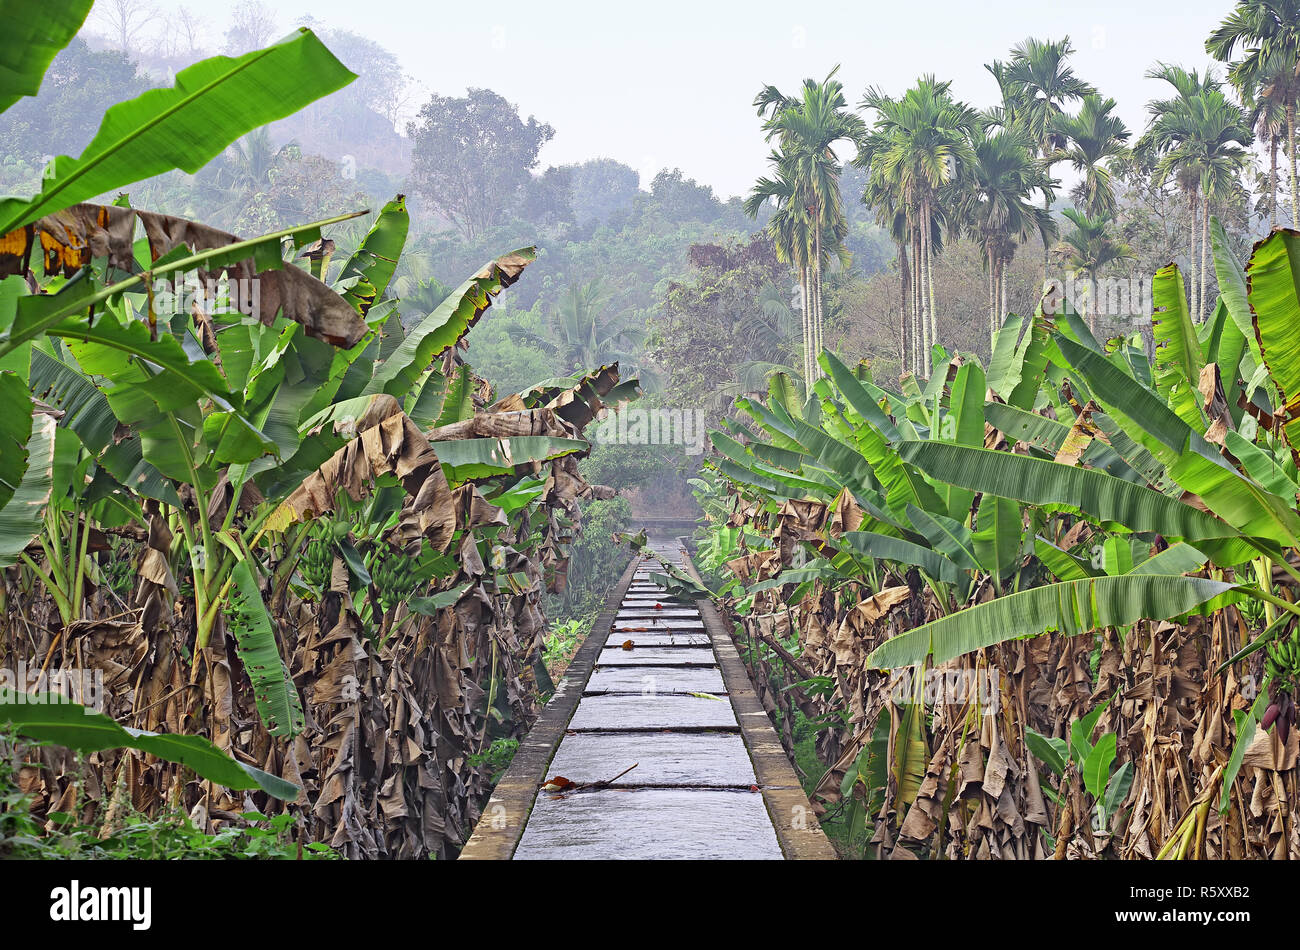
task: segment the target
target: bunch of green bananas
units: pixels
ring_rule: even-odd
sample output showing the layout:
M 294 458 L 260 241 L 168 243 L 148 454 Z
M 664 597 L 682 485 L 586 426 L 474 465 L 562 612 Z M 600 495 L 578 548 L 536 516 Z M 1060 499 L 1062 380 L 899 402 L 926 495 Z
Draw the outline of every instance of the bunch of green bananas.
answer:
M 420 580 L 416 561 L 397 548 L 389 545 L 381 545 L 374 550 L 369 567 L 373 584 L 378 592 L 380 603 L 386 611 L 409 597 L 414 591 Z
M 1268 672 L 1278 688 L 1294 695 L 1300 690 L 1300 639 L 1295 631 L 1269 645 L 1266 662 Z
M 314 538 L 305 545 L 299 564 L 299 571 L 305 582 L 316 589 L 323 590 L 329 586 L 333 562 L 333 544 L 322 538 Z

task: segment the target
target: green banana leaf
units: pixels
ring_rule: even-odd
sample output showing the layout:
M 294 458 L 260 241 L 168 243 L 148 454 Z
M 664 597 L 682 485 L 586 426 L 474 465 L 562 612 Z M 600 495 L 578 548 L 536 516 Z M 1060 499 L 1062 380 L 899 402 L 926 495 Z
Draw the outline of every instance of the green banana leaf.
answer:
M 941 440 L 969 446 L 983 446 L 985 430 L 984 399 L 986 388 L 986 376 L 978 363 L 967 363 L 959 367 L 952 384 L 948 412 L 941 422 L 939 436 Z M 962 521 L 967 517 L 974 499 L 974 493 L 949 483 L 941 486 L 938 493 L 947 501 L 947 513 L 951 519 Z
M 0 569 L 16 563 L 21 553 L 42 529 L 45 510 L 52 494 L 56 439 L 56 421 L 47 413 L 31 414 L 31 402 L 28 398 L 26 413 L 19 412 L 16 421 L 26 420 L 30 427 L 30 434 L 21 451 L 0 451 L 0 456 L 12 454 L 12 458 L 5 458 L 6 463 L 21 459 L 25 469 L 13 492 L 0 503 Z M 12 404 L 5 401 L 5 386 L 0 385 L 0 405 L 4 405 L 4 415 L 9 416 Z M 0 493 L 5 488 L 0 482 Z
M 378 298 L 383 296 L 396 269 L 398 261 L 406 243 L 409 226 L 409 215 L 406 208 L 404 195 L 399 195 L 382 208 L 375 222 L 352 257 L 346 262 L 338 278 L 339 284 L 352 282 L 341 294 L 364 317 Z
M 1024 327 L 1024 318 L 1009 312 L 995 335 L 987 374 L 989 387 L 1002 399 L 1007 400 L 1021 380 L 1021 361 L 1016 357 L 1020 335 Z
M 1300 452 L 1300 232 L 1278 230 L 1256 246 L 1247 269 L 1250 308 L 1263 359 L 1284 401 L 1283 431 L 1294 453 Z
M 907 540 L 870 532 L 854 531 L 844 533 L 841 540 L 859 555 L 918 566 L 932 578 L 949 583 L 959 583 L 964 579 L 964 575 L 956 563 L 934 550 Z
M 0 376 L 0 506 L 4 506 L 16 491 L 27 469 L 28 459 L 27 445 L 32 432 L 33 422 L 33 403 L 23 379 L 13 372 L 2 372 Z
M 56 694 L 30 694 L 0 689 L 0 723 L 10 723 L 17 734 L 31 740 L 53 743 L 85 753 L 121 748 L 135 749 L 193 769 L 200 777 L 233 790 L 261 789 L 273 797 L 286 801 L 296 800 L 302 792 L 299 786 L 259 769 L 232 759 L 205 738 L 199 736 L 152 733 L 120 725 L 107 716 L 82 705 L 64 700 Z
M 1251 363 L 1256 366 L 1263 365 L 1263 360 L 1255 334 L 1254 319 L 1251 309 L 1245 272 L 1230 250 L 1226 233 L 1217 216 L 1211 216 L 1210 229 L 1213 264 L 1219 287 L 1220 298 L 1247 351 L 1251 354 Z M 1230 367 L 1221 361 L 1225 392 L 1231 394 L 1230 382 L 1235 385 L 1236 365 Z M 1267 386 L 1270 399 L 1276 397 L 1271 382 Z M 1228 402 L 1231 409 L 1236 410 L 1236 399 L 1230 396 Z
M 445 394 L 439 414 L 431 427 L 435 428 L 461 421 L 472 417 L 474 413 L 473 395 L 475 386 L 474 375 L 468 364 L 461 364 L 455 371 L 454 375 L 447 381 Z
M 585 440 L 543 436 L 523 436 L 506 439 L 486 438 L 459 439 L 431 443 L 445 472 L 449 484 L 456 485 L 470 480 L 512 473 L 517 466 L 540 461 L 546 461 L 589 450 L 591 445 Z
M 1124 432 L 1164 464 L 1170 477 L 1185 491 L 1197 496 L 1217 515 L 1244 535 L 1261 538 L 1288 547 L 1300 543 L 1300 522 L 1292 503 L 1271 493 L 1238 472 L 1212 445 L 1167 407 L 1160 398 L 1099 356 L 1066 340 L 1059 341 L 1066 357 L 1092 383 L 1095 395 Z M 1173 532 L 1157 525 L 1147 530 Z M 1236 562 L 1225 561 L 1224 567 Z
M 65 413 L 57 424 L 75 433 L 85 447 L 92 453 L 99 453 L 110 443 L 118 423 L 105 394 L 75 364 L 65 348 L 48 339 L 35 342 L 30 353 L 29 386 L 33 395 Z
M 899 441 L 900 435 L 893 422 L 879 405 L 876 399 L 868 389 L 868 385 L 849 369 L 830 351 L 822 351 L 819 361 L 849 405 L 867 422 L 873 426 L 891 442 Z
M 1063 581 L 1081 580 L 1086 578 L 1104 576 L 1105 572 L 1092 566 L 1090 562 L 1076 556 L 1040 536 L 1034 538 L 1035 554 L 1054 576 Z
M 991 402 L 984 405 L 984 412 L 987 420 L 1010 440 L 1023 442 L 1055 456 L 1070 432 L 1071 426 L 1035 413 L 1004 404 Z
M 1104 627 L 1128 625 L 1141 619 L 1162 620 L 1188 613 L 1219 596 L 1238 589 L 1235 585 L 1205 578 L 1176 575 L 1129 575 L 1091 578 L 1049 584 L 1005 596 L 966 609 L 890 638 L 867 657 L 867 666 L 880 670 L 920 665 L 931 659 L 936 666 L 962 655 L 1003 642 L 1054 631 L 1070 636 Z
M 275 634 L 258 585 L 247 562 L 239 560 L 233 568 L 229 601 L 225 610 L 229 626 L 234 635 L 237 654 L 253 686 L 255 702 L 262 720 L 271 736 L 288 739 L 304 729 L 304 713 L 296 687 L 280 654 Z
M 361 392 L 362 396 L 383 392 L 402 398 L 407 395 L 433 360 L 458 342 L 483 315 L 496 295 L 513 284 L 536 257 L 535 247 L 526 247 L 492 260 L 408 331 L 401 345 L 381 365 Z
M 1153 333 L 1156 343 L 1156 385 L 1159 392 L 1182 420 L 1203 434 L 1207 428 L 1198 403 L 1197 388 L 1204 359 L 1187 304 L 1182 276 L 1176 264 L 1171 263 L 1157 271 L 1152 282 L 1152 292 L 1155 311 L 1153 318 Z
M 962 523 L 938 513 L 926 512 L 910 504 L 907 509 L 908 519 L 916 530 L 926 538 L 930 546 L 954 562 L 963 570 L 978 571 L 981 567 L 976 551 L 976 543 L 971 531 Z
M 241 136 L 268 123 L 288 116 L 356 79 L 309 29 L 301 29 L 275 45 L 234 58 L 218 56 L 195 63 L 178 73 L 173 88 L 152 89 L 131 100 L 113 106 L 105 113 L 100 129 L 78 158 L 56 157 L 39 193 L 30 199 L 12 198 L 0 200 L 0 236 L 30 223 L 40 217 L 136 182 L 176 169 L 194 174 Z
M 1076 510 L 1091 520 L 1116 523 L 1134 532 L 1150 531 L 1189 539 L 1233 537 L 1238 533 L 1225 522 L 1182 502 L 1102 472 L 1004 452 L 938 443 L 905 443 L 899 448 L 903 457 L 934 478 L 959 484 L 972 490 L 1035 505 L 1053 505 Z
M 982 568 L 1000 582 L 1008 577 L 1018 566 L 1024 529 L 1021 508 L 1016 502 L 992 493 L 986 493 L 982 497 L 976 520 L 976 530 L 973 535 L 974 548 Z
M 91 8 L 93 0 L 47 0 L 39 4 L 16 2 L 6 3 L 3 10 L 5 27 L 0 54 L 0 112 L 4 112 L 23 97 L 37 95 L 44 76 L 52 60 L 77 35 Z

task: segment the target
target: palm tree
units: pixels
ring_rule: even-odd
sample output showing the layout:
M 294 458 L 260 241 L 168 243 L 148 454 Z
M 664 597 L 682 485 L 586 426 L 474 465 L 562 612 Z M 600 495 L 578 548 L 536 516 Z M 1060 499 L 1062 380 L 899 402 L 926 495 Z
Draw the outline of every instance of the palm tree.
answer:
M 1058 154 L 1065 147 L 1066 139 L 1056 126 L 1066 104 L 1097 92 L 1092 86 L 1076 76 L 1066 60 L 1075 51 L 1068 36 L 1058 41 L 1029 38 L 1013 48 L 1009 62 L 1004 65 L 996 62 L 987 67 L 998 80 L 1014 121 L 1020 125 L 1038 147 L 1048 177 Z M 1049 210 L 1054 191 L 1049 187 L 1043 189 L 1044 209 Z M 1048 252 L 1044 246 L 1044 273 L 1046 278 Z
M 754 103 L 760 116 L 766 116 L 765 128 L 769 142 L 776 138 L 781 148 L 779 162 L 786 162 L 786 176 L 795 189 L 789 200 L 799 202 L 807 218 L 813 243 L 806 299 L 810 316 L 810 380 L 822 375 L 816 358 L 824 343 L 823 267 L 832 253 L 844 257 L 843 240 L 848 231 L 839 188 L 841 165 L 834 149 L 839 141 L 858 142 L 864 130 L 861 118 L 848 110 L 841 83 L 834 78 L 838 65 L 821 83 L 806 79 L 799 98 L 787 98 L 770 85 L 760 92 Z
M 1269 83 L 1256 90 L 1241 90 L 1243 103 L 1249 111 L 1251 127 L 1262 142 L 1267 143 L 1269 154 L 1269 170 L 1260 190 L 1262 196 L 1260 200 L 1261 214 L 1267 213 L 1270 220 L 1270 229 L 1277 227 L 1278 217 L 1279 169 L 1279 148 L 1286 138 L 1286 114 L 1285 103 L 1274 94 L 1288 77 L 1280 75 L 1275 82 Z
M 1113 220 L 1107 215 L 1092 217 L 1077 209 L 1069 208 L 1062 211 L 1073 227 L 1052 251 L 1052 255 L 1074 274 L 1082 273 L 1087 277 L 1090 291 L 1097 286 L 1097 278 L 1100 271 L 1111 264 L 1134 257 L 1133 249 L 1108 232 Z M 1085 312 L 1091 329 L 1096 330 L 1095 301 L 1089 300 Z
M 791 160 L 774 150 L 769 159 L 773 169 L 772 177 L 760 178 L 742 205 L 744 212 L 755 219 L 765 204 L 772 204 L 774 211 L 764 228 L 773 242 L 778 258 L 798 272 L 802 331 L 802 351 L 804 378 L 811 378 L 812 336 L 810 297 L 810 265 L 814 244 L 811 234 L 812 228 L 806 208 L 798 199 L 799 190 Z
M 931 370 L 931 346 L 938 337 L 933 278 L 936 228 L 951 227 L 940 195 L 972 155 L 969 137 L 983 124 L 977 111 L 951 97 L 950 84 L 925 75 L 897 101 L 875 88 L 867 90 L 861 106 L 877 113 L 873 127 L 860 144 L 860 154 L 879 183 L 872 188 L 875 194 L 900 196 L 913 244 L 913 259 L 916 269 L 915 312 L 920 314 L 921 340 L 920 372 L 928 375 Z
M 1154 161 L 1154 173 L 1157 183 L 1173 178 L 1187 197 L 1191 214 L 1191 266 L 1197 268 L 1197 210 L 1201 216 L 1201 241 L 1198 280 L 1192 280 L 1193 318 L 1199 320 L 1203 310 L 1207 272 L 1206 251 L 1210 203 L 1240 187 L 1240 175 L 1248 157 L 1245 148 L 1253 141 L 1246 113 L 1227 98 L 1214 76 L 1208 70 L 1204 77 L 1180 67 L 1160 64 L 1146 75 L 1166 81 L 1175 88 L 1176 96 L 1147 103 L 1152 119 L 1137 147 L 1140 152 Z
M 1033 204 L 1029 196 L 1044 187 L 1046 175 L 1033 155 L 1034 144 L 1017 127 L 994 131 L 980 130 L 971 138 L 972 158 L 960 183 L 959 215 L 973 237 L 979 242 L 989 275 L 989 329 L 991 338 L 1006 311 L 1005 269 L 1019 245 L 1038 235 L 1046 245 L 1055 237 L 1057 228 L 1048 211 Z
M 919 373 L 918 312 L 914 305 L 912 269 L 910 265 L 908 249 L 911 243 L 911 235 L 903 195 L 893 182 L 887 180 L 882 176 L 869 174 L 861 201 L 869 208 L 873 209 L 879 226 L 889 232 L 897 247 L 900 277 L 900 303 L 899 348 L 900 373 L 910 366 L 912 372 Z M 863 149 L 853 161 L 870 172 L 869 158 Z
M 1293 224 L 1300 228 L 1300 211 L 1298 207 L 1296 114 L 1300 96 L 1300 0 L 1238 0 L 1233 12 L 1211 34 L 1206 43 L 1207 52 L 1222 62 L 1229 62 L 1239 45 L 1243 50 L 1243 56 L 1229 65 L 1228 80 L 1243 94 L 1243 99 L 1268 98 L 1280 105 L 1285 118 Z
M 1085 96 L 1077 116 L 1059 115 L 1055 122 L 1055 130 L 1067 139 L 1067 146 L 1057 154 L 1083 176 L 1072 195 L 1076 203 L 1093 216 L 1114 214 L 1115 200 L 1108 161 L 1123 155 L 1130 133 L 1121 119 L 1113 114 L 1116 100 L 1091 94 Z
M 270 192 L 273 183 L 271 174 L 278 158 L 292 143 L 276 149 L 266 126 L 254 130 L 230 145 L 221 156 L 221 160 L 214 163 L 200 175 L 200 181 L 211 175 L 210 183 L 205 182 L 204 193 L 213 203 L 212 219 L 227 227 L 231 226 L 257 195 Z
M 544 332 L 538 333 L 519 327 L 509 328 L 508 333 L 512 340 L 533 346 L 555 357 L 563 372 L 572 372 L 606 365 L 615 361 L 630 363 L 636 360 L 635 350 L 645 341 L 645 331 L 629 327 L 618 321 L 604 319 L 605 294 L 598 278 L 584 285 L 572 284 L 557 305 L 551 307 L 547 313 Z

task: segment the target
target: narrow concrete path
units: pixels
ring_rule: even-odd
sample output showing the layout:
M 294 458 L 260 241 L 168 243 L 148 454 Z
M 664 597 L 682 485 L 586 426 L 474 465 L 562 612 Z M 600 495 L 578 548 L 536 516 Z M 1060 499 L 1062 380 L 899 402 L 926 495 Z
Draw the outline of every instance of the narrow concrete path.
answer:
M 652 560 L 635 561 L 550 703 L 500 783 L 462 854 L 462 859 L 766 859 L 835 857 L 736 656 L 734 645 L 708 602 L 674 599 L 650 578 L 664 569 Z M 675 538 L 652 536 L 648 550 L 660 561 L 691 570 Z M 560 776 L 580 785 L 610 784 L 558 793 L 537 790 L 544 780 Z

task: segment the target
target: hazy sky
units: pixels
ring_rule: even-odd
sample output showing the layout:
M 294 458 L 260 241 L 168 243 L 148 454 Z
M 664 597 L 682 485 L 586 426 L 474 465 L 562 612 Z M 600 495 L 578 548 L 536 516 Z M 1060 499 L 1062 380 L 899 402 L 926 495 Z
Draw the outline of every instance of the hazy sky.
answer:
M 557 129 L 541 156 L 544 166 L 611 156 L 639 170 L 644 186 L 659 168 L 676 166 L 725 197 L 744 192 L 763 170 L 767 151 L 751 101 L 765 82 L 793 92 L 805 76 L 823 77 L 836 63 L 853 106 L 870 84 L 896 95 L 923 72 L 953 80 L 956 95 L 980 108 L 997 102 L 996 82 L 982 67 L 1030 34 L 1050 39 L 1069 34 L 1076 45 L 1075 71 L 1118 101 L 1120 114 L 1135 132 L 1142 128 L 1145 101 L 1167 92 L 1142 74 L 1157 60 L 1205 66 L 1204 38 L 1232 7 L 1231 0 L 1103 0 L 997 0 L 989 4 L 943 0 L 883 3 L 826 1 L 801 11 L 797 3 L 768 0 L 671 0 L 634 4 L 572 0 L 420 3 L 412 0 L 274 0 L 286 32 L 305 13 L 331 26 L 365 34 L 393 51 L 427 91 L 461 95 L 467 86 L 489 87 Z M 214 31 L 221 29 L 221 12 L 234 6 L 224 0 L 188 1 Z M 164 13 L 185 0 L 157 0 Z

